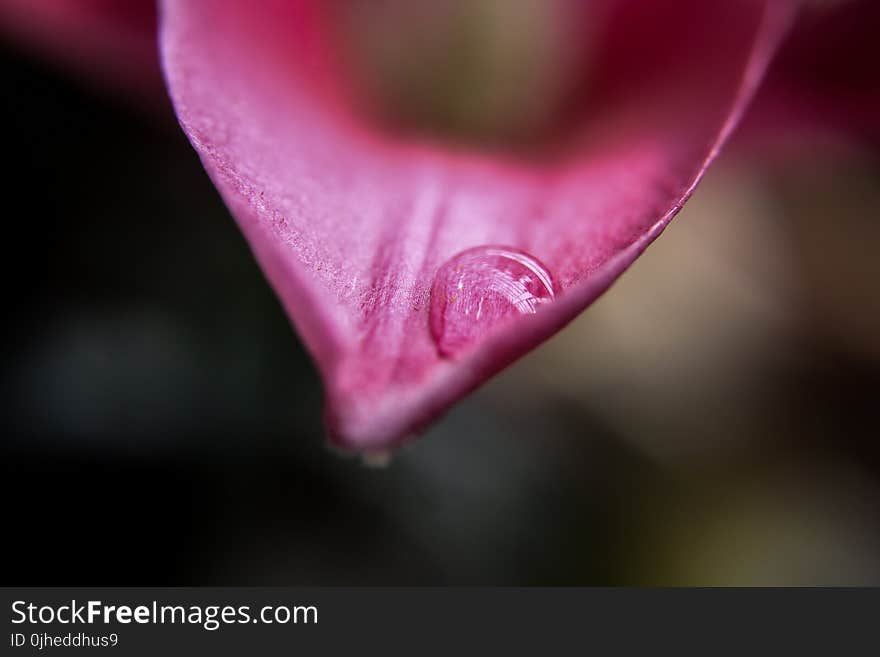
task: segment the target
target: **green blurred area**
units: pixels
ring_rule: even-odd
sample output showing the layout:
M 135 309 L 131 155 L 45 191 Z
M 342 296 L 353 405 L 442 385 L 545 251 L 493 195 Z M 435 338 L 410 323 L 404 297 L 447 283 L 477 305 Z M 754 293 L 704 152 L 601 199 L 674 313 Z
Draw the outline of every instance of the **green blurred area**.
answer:
M 405 0 L 354 0 L 327 4 L 328 31 L 350 76 L 353 95 L 373 118 L 386 125 L 412 134 L 457 141 L 464 144 L 494 147 L 530 148 L 554 131 L 568 108 L 570 97 L 585 76 L 594 28 L 589 2 L 576 5 L 560 0 L 456 0 L 438 3 L 412 2 Z

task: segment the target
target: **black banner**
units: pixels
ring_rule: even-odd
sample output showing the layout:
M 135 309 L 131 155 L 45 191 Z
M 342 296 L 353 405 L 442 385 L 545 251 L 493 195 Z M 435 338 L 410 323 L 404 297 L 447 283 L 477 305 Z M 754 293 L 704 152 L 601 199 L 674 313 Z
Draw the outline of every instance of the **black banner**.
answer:
M 6 631 L 3 654 L 28 655 L 65 652 L 72 649 L 127 655 L 187 654 L 238 655 L 244 652 L 330 654 L 345 651 L 390 654 L 432 654 L 504 650 L 506 654 L 588 654 L 595 651 L 652 650 L 662 647 L 706 651 L 723 647 L 751 650 L 777 646 L 788 651 L 799 646 L 876 655 L 875 623 L 880 597 L 878 589 L 562 589 L 520 588 L 454 589 L 402 588 L 396 589 L 348 588 L 114 588 L 110 589 L 2 589 Z

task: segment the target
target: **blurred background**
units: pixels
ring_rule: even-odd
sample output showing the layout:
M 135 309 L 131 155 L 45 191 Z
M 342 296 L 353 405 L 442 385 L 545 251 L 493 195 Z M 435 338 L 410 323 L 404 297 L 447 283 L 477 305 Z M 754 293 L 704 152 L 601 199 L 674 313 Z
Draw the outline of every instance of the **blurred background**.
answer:
M 4 260 L 6 327 L 0 376 L 6 585 L 581 584 L 585 585 L 880 584 L 880 294 L 880 222 L 880 163 L 875 152 L 847 144 L 834 158 L 764 166 L 731 152 L 712 172 L 671 228 L 615 286 L 571 326 L 471 396 L 380 470 L 330 452 L 322 435 L 320 380 L 229 215 L 167 108 L 147 112 L 69 79 L 54 68 L 2 45 L 0 67 L 7 90 L 0 108 L 4 136 L 7 244 Z

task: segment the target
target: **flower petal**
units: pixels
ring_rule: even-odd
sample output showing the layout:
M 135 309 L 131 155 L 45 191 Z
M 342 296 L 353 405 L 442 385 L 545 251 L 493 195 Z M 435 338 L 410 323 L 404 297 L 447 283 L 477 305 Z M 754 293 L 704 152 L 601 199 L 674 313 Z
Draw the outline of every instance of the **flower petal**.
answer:
M 829 141 L 848 138 L 877 145 L 880 141 L 880 85 L 877 81 L 876 62 L 880 60 L 880 42 L 876 34 L 880 19 L 880 4 L 873 0 L 841 0 L 810 5 L 800 15 L 792 30 L 791 36 L 780 50 L 744 127 L 750 141 L 767 153 L 770 146 L 783 148 L 782 157 L 801 157 L 804 150 L 815 151 L 829 148 Z
M 25 47 L 36 51 L 77 74 L 85 76 L 111 90 L 122 90 L 141 99 L 153 100 L 164 97 L 156 43 L 156 9 L 154 0 L 0 0 L 0 32 Z
M 330 438 L 343 447 L 368 451 L 397 445 L 493 374 L 560 329 L 605 290 L 660 233 L 682 205 L 742 115 L 791 19 L 791 3 L 776 0 L 617 2 L 597 64 L 588 109 L 565 157 L 532 160 L 444 148 L 436 143 L 397 140 L 351 117 L 340 100 L 334 60 L 309 2 L 180 2 L 165 0 L 161 39 L 166 77 L 182 125 L 236 219 L 324 377 Z M 555 300 L 486 331 L 470 348 L 451 356 L 439 349 L 431 328 L 432 286 L 445 264 L 464 250 L 493 244 L 531 255 L 545 265 L 554 280 Z

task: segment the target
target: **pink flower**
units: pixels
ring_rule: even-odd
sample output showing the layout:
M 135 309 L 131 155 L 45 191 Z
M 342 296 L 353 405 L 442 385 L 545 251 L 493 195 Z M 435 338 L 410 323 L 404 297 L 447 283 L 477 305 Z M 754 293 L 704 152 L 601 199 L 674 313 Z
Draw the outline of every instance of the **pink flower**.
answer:
M 789 3 L 618 2 L 606 28 L 610 34 L 595 59 L 594 83 L 563 152 L 529 159 L 452 148 L 441 143 L 380 132 L 349 111 L 338 62 L 314 4 L 306 2 L 241 3 L 231 0 L 205 3 L 165 2 L 162 46 L 168 84 L 182 124 L 320 368 L 326 385 L 328 427 L 336 443 L 358 450 L 376 450 L 400 443 L 484 380 L 565 325 L 611 284 L 672 219 L 735 125 L 756 88 L 790 20 Z M 570 38 L 587 38 L 578 26 Z
M 797 1 L 618 0 L 481 3 L 508 12 L 501 35 L 507 40 L 545 29 L 542 49 L 522 60 L 498 61 L 494 54 L 463 61 L 490 71 L 486 88 L 472 83 L 481 77 L 454 63 L 461 43 L 455 40 L 458 3 L 380 1 L 368 4 L 288 0 L 191 2 L 163 0 L 160 44 L 167 85 L 182 125 L 322 373 L 326 391 L 326 419 L 332 440 L 342 447 L 371 453 L 401 444 L 464 395 L 569 322 L 612 284 L 676 215 L 740 121 L 793 22 Z M 761 98 L 762 117 L 793 116 L 791 108 L 804 108 L 817 85 L 798 79 L 799 41 L 794 39 L 774 73 L 774 86 Z M 346 31 L 343 18 L 373 25 Z M 443 128 L 468 137 L 463 141 L 444 136 Z M 376 66 L 359 66 L 365 52 Z M 861 111 L 861 101 L 848 100 L 850 110 Z M 360 34 L 366 41 L 351 45 L 351 34 Z M 475 133 L 488 141 L 474 146 Z
M 783 127 L 803 129 L 808 126 L 818 129 L 838 131 L 876 142 L 880 137 L 880 86 L 876 71 L 880 50 L 876 27 L 880 22 L 880 4 L 871 0 L 844 0 L 835 2 L 815 3 L 817 7 L 808 8 L 802 12 L 797 27 L 784 44 L 763 88 L 756 114 L 760 114 L 771 106 L 775 109 L 776 129 Z
M 156 6 L 151 0 L 0 0 L 0 34 L 52 59 L 76 74 L 112 91 L 119 89 L 143 102 L 152 103 L 162 96 L 162 81 L 156 53 Z

